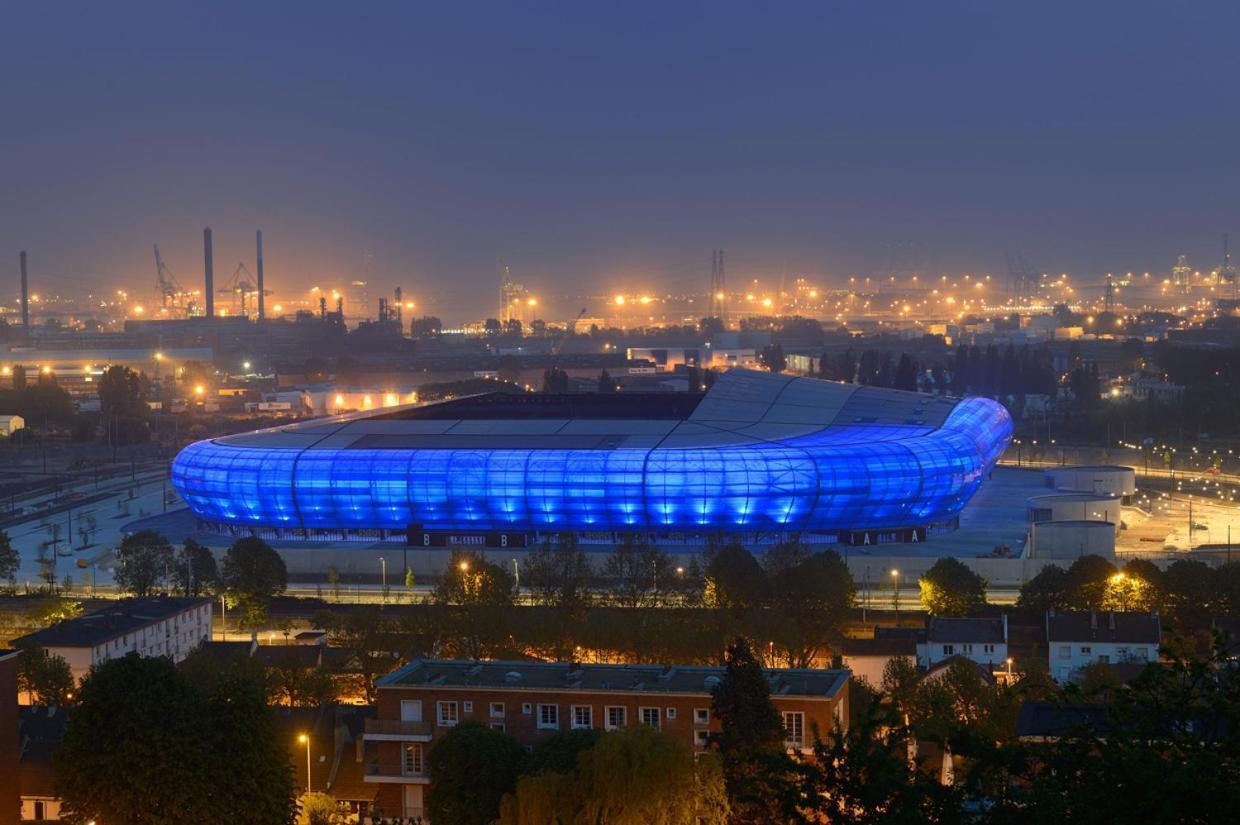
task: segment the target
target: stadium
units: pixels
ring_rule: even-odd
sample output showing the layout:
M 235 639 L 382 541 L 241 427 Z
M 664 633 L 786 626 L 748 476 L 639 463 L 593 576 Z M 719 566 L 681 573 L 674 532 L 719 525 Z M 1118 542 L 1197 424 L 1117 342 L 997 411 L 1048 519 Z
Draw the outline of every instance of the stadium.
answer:
M 323 419 L 193 443 L 180 452 L 172 466 L 172 482 L 205 533 L 260 536 L 281 541 L 394 541 L 423 546 L 521 547 L 549 532 L 574 531 L 599 538 L 637 531 L 657 536 L 798 535 L 851 544 L 918 542 L 955 528 L 959 515 L 1006 447 L 1013 428 L 1004 407 L 985 398 L 956 399 L 733 368 L 702 393 L 534 394 L 494 393 Z

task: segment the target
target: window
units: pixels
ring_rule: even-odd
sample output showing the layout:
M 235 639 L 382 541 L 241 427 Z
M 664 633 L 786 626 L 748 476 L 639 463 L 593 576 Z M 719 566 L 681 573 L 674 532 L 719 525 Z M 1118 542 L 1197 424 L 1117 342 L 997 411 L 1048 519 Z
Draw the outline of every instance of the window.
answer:
M 656 730 L 660 730 L 660 710 L 656 707 L 639 707 L 639 716 L 641 723 L 650 727 Z
M 558 705 L 552 704 L 538 704 L 537 728 L 542 729 L 559 729 L 558 709 Z
M 1059 648 L 1059 658 L 1066 659 L 1071 657 L 1070 646 L 1066 645 L 1061 645 Z
M 710 736 L 710 732 L 706 730 L 695 730 L 695 745 L 700 748 L 705 748 L 709 746 Z
M 962 645 L 963 649 L 963 653 L 968 654 L 973 653 L 973 643 L 966 643 Z
M 944 644 L 943 647 L 943 655 L 954 655 L 954 645 L 950 644 Z
M 615 730 L 624 727 L 627 723 L 627 708 L 623 706 L 609 706 L 605 708 L 605 726 L 607 730 Z
M 1127 658 L 1129 654 L 1129 649 L 1126 647 L 1119 647 L 1116 651 L 1117 656 L 1121 659 Z
M 787 747 L 800 749 L 804 743 L 804 714 L 800 712 L 783 712 L 782 717 L 785 730 L 785 740 Z
M 406 743 L 404 747 L 402 769 L 403 775 L 410 776 L 420 776 L 423 772 L 423 747 L 422 743 Z
M 571 728 L 575 729 L 587 729 L 592 728 L 592 706 L 587 705 L 585 706 L 572 706 Z
M 437 704 L 437 712 L 438 724 L 441 726 L 451 726 L 456 724 L 459 720 L 457 703 L 454 701 L 439 701 Z
M 529 703 L 522 703 L 522 712 L 524 715 L 528 715 L 532 714 L 532 705 Z
M 666 707 L 666 717 L 669 721 L 677 719 L 677 712 L 675 707 Z
M 1148 659 L 1148 652 L 1147 648 L 1143 647 L 1137 647 L 1134 652 L 1136 659 L 1144 661 Z
M 1087 656 L 1092 654 L 1092 648 L 1089 646 L 1081 646 L 1080 651 L 1081 655 Z
M 506 731 L 506 724 L 502 721 L 491 721 L 490 724 L 491 729 L 495 730 L 502 733 Z
M 463 701 L 463 713 L 469 714 L 473 712 L 473 705 L 472 701 Z
M 1104 654 L 1098 656 L 1097 661 L 1102 664 L 1110 664 L 1110 656 Z
M 491 702 L 489 711 L 491 718 L 499 718 L 501 719 L 505 717 L 505 704 L 501 702 Z
M 710 712 L 709 708 L 694 708 L 694 721 L 695 725 L 708 725 L 710 721 Z
M 983 652 L 987 654 L 992 654 L 995 652 L 995 648 L 994 644 L 983 644 Z

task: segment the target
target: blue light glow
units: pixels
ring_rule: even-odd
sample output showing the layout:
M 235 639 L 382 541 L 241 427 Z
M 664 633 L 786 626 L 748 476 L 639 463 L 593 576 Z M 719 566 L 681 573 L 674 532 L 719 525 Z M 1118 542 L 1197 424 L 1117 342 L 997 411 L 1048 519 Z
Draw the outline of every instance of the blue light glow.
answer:
M 960 401 L 939 429 L 907 424 L 841 426 L 759 445 L 680 449 L 282 449 L 199 442 L 184 449 L 173 462 L 172 482 L 193 512 L 204 519 L 232 524 L 271 527 L 403 529 L 414 522 L 430 529 L 511 530 L 830 530 L 910 526 L 942 521 L 958 514 L 1005 448 L 1013 429 L 1004 407 L 984 398 Z

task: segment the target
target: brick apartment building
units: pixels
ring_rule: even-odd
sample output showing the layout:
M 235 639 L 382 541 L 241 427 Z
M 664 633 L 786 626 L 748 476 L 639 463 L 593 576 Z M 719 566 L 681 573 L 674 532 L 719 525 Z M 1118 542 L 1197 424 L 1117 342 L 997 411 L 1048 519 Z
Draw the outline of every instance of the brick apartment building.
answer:
M 364 739 L 375 744 L 378 758 L 367 766 L 365 781 L 378 784 L 377 805 L 387 816 L 422 817 L 428 779 L 427 754 L 437 739 L 461 721 L 473 720 L 505 732 L 527 746 L 552 733 L 578 728 L 612 729 L 644 723 L 675 737 L 696 749 L 705 748 L 710 733 L 720 729 L 711 709 L 711 689 L 725 674 L 722 667 L 417 660 L 378 681 L 377 718 L 366 723 Z M 809 750 L 815 727 L 822 735 L 846 724 L 848 670 L 767 670 L 774 705 L 783 716 L 789 749 Z

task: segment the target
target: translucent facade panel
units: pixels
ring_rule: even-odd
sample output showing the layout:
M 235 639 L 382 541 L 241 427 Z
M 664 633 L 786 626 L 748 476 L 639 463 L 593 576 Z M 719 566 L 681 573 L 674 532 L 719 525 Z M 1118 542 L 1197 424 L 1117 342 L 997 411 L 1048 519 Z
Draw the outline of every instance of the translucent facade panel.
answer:
M 266 448 L 209 441 L 190 445 L 176 457 L 171 480 L 193 512 L 206 519 L 227 523 L 277 527 L 402 529 L 413 522 L 434 529 L 519 530 L 830 530 L 927 524 L 957 515 L 1002 452 L 1011 436 L 1011 422 L 1002 406 L 983 398 L 959 402 L 939 429 L 909 424 L 850 424 L 754 445 L 637 449 L 410 449 Z

